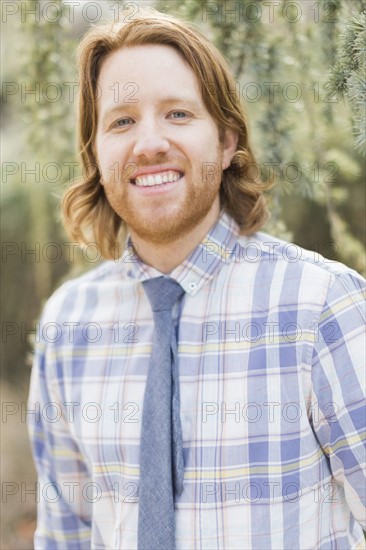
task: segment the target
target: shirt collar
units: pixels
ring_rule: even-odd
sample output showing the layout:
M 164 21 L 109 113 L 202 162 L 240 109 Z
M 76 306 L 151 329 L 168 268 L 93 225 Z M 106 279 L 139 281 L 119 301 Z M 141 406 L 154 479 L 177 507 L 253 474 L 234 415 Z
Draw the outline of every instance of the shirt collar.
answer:
M 148 279 L 161 276 L 170 277 L 177 281 L 189 295 L 193 295 L 197 292 L 214 277 L 217 272 L 227 263 L 231 262 L 235 257 L 235 247 L 239 234 L 239 225 L 223 210 L 221 210 L 219 217 L 208 233 L 196 247 L 179 266 L 178 266 L 168 275 L 162 273 L 153 267 L 144 263 L 139 257 L 134 248 L 132 242 L 130 234 L 128 236 L 125 250 L 120 260 L 125 268 L 125 276 L 142 282 Z

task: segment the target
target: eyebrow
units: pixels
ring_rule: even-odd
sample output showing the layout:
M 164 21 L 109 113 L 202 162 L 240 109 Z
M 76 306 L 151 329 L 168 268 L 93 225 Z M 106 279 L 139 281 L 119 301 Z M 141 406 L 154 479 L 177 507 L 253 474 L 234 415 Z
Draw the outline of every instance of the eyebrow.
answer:
M 186 96 L 170 96 L 163 98 L 160 102 L 161 105 L 170 105 L 174 104 L 181 103 L 188 106 L 192 108 L 197 108 L 199 105 L 199 103 L 191 98 Z M 139 102 L 130 102 L 123 102 L 116 104 L 112 107 L 108 108 L 103 112 L 101 114 L 101 118 L 104 119 L 107 117 L 123 110 L 125 111 L 129 111 L 135 107 Z
M 165 98 L 160 102 L 164 105 L 167 104 L 179 103 L 180 102 L 194 106 L 197 106 L 197 101 L 192 99 L 192 98 L 185 96 L 176 97 L 174 96 L 169 96 Z

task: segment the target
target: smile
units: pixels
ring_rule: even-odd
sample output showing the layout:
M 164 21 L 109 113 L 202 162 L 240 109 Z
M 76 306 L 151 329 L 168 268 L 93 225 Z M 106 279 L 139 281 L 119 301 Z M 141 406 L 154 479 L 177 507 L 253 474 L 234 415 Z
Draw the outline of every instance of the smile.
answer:
M 139 187 L 151 187 L 164 185 L 169 183 L 173 183 L 182 177 L 182 173 L 172 170 L 167 171 L 160 172 L 158 173 L 141 175 L 130 181 L 134 184 Z

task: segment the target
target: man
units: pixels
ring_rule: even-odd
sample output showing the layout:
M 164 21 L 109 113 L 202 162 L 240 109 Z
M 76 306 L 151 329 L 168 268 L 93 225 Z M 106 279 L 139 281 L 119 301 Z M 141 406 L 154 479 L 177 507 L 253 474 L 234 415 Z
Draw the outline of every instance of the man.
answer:
M 182 21 L 151 11 L 121 25 L 94 27 L 80 46 L 80 145 L 86 178 L 71 185 L 63 200 L 64 220 L 72 236 L 82 242 L 95 241 L 109 261 L 61 287 L 48 301 L 41 320 L 29 401 L 41 411 L 29 427 L 41 486 L 35 548 L 91 548 L 265 549 L 364 548 L 365 506 L 365 403 L 362 278 L 352 270 L 257 231 L 267 217 L 262 193 L 266 186 L 258 181 L 244 116 L 237 99 L 229 92 L 236 87 L 221 54 L 202 36 Z

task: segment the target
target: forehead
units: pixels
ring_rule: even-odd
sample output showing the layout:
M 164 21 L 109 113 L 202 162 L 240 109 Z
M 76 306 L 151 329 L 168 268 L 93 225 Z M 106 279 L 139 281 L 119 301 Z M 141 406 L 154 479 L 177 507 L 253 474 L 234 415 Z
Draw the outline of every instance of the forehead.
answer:
M 195 74 L 187 62 L 179 52 L 171 46 L 161 45 L 140 45 L 142 46 L 124 47 L 109 54 L 102 64 L 97 84 L 104 90 L 114 87 L 125 88 L 130 85 L 130 93 L 133 86 L 137 96 L 151 95 L 159 91 L 167 95 L 178 90 L 185 93 L 190 92 L 192 96 L 200 96 L 200 89 Z

